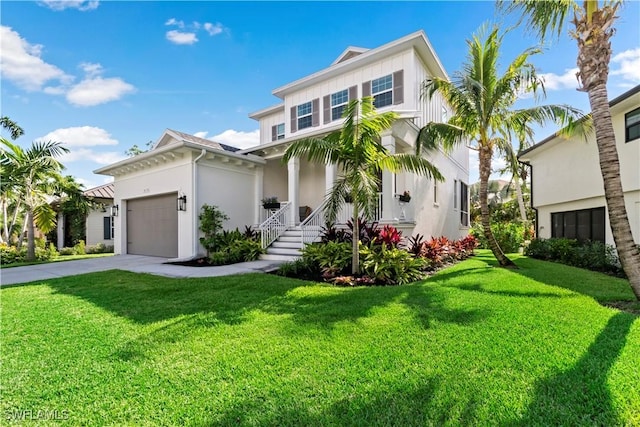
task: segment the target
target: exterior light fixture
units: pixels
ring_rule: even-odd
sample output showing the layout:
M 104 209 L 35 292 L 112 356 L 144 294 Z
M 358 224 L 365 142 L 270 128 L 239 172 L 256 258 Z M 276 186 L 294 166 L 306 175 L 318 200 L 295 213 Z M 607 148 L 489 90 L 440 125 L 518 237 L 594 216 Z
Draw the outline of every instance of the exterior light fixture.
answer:
M 187 198 L 186 195 L 183 195 L 177 198 L 177 210 L 180 211 L 186 211 L 187 202 Z
M 111 206 L 111 216 L 116 217 L 118 216 L 119 211 L 119 207 L 118 205 L 115 205 Z

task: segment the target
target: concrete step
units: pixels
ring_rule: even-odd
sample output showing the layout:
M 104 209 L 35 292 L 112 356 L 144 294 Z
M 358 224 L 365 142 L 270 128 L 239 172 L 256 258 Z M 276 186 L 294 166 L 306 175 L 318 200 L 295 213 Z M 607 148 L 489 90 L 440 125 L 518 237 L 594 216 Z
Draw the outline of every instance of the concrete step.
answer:
M 272 243 L 271 247 L 273 248 L 292 249 L 298 250 L 302 249 L 302 243 L 299 241 L 281 241 L 280 239 Z
M 296 256 L 300 256 L 301 254 L 300 250 L 298 249 L 286 248 L 278 248 L 271 246 L 266 250 L 267 254 L 279 255 Z
M 293 261 L 298 258 L 299 258 L 299 254 L 298 256 L 283 255 L 269 254 L 263 254 L 258 258 L 262 260 L 277 261 Z
M 278 238 L 278 241 L 287 242 L 293 242 L 300 243 L 301 241 L 301 236 L 287 236 L 283 235 Z
M 283 233 L 282 233 L 280 237 L 296 237 L 300 238 L 302 235 L 302 231 L 300 230 L 288 230 Z

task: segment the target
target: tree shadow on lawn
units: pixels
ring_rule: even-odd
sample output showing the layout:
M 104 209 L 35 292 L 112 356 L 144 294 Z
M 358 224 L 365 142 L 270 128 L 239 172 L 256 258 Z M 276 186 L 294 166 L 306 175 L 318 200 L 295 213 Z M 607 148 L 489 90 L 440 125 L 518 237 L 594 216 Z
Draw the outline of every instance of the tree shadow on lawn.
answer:
M 629 421 L 619 419 L 612 405 L 611 395 L 607 383 L 608 374 L 625 345 L 627 336 L 636 318 L 628 313 L 618 313 L 611 317 L 606 325 L 582 357 L 572 368 L 539 381 L 535 388 L 535 394 L 526 414 L 520 419 L 512 423 L 512 425 L 595 425 L 599 426 L 610 425 L 624 425 Z
M 249 399 L 242 399 L 223 412 L 201 426 L 267 425 L 290 426 L 414 426 L 437 425 L 477 425 L 476 414 L 479 403 L 478 394 L 471 391 L 464 396 L 450 396 L 446 390 L 446 386 L 437 376 L 420 380 L 420 385 L 412 384 L 396 384 L 384 390 L 377 389 L 373 392 L 362 391 L 337 400 L 325 407 L 321 406 L 326 399 L 306 399 L 307 404 L 301 403 L 300 396 L 260 396 Z

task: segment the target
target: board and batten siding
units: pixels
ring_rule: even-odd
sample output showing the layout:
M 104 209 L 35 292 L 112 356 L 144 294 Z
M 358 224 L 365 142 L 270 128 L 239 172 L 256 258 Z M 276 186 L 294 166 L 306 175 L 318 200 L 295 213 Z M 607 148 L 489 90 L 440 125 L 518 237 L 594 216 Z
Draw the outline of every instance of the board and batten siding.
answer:
M 260 144 L 266 144 L 272 142 L 272 127 L 285 122 L 284 106 L 282 110 L 263 117 L 260 120 Z M 286 134 L 287 125 L 285 124 L 285 136 Z

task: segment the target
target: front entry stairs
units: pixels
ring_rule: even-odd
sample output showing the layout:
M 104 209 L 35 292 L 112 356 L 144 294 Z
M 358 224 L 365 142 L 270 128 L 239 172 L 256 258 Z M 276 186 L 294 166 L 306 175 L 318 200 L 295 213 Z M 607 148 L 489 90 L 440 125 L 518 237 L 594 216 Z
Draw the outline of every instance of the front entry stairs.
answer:
M 266 250 L 266 254 L 261 255 L 260 259 L 267 260 L 272 260 L 293 261 L 301 256 L 302 242 L 302 231 L 298 225 L 294 227 L 291 227 L 275 240 Z

